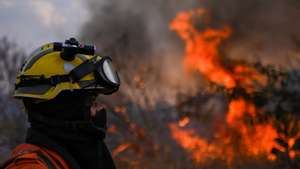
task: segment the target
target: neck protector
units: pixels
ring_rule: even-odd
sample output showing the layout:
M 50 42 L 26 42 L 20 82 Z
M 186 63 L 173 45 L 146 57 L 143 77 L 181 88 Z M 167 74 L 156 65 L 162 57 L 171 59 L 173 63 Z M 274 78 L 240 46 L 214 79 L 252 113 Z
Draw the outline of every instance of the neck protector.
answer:
M 94 139 L 104 139 L 105 135 L 106 125 L 106 111 L 103 109 L 97 112 L 95 116 L 91 117 L 90 109 L 96 97 L 95 93 L 90 93 L 83 91 L 65 91 L 60 94 L 52 100 L 47 101 L 38 103 L 35 103 L 31 100 L 24 100 L 24 105 L 28 112 L 28 117 L 32 127 L 34 128 L 46 130 L 51 134 L 51 131 L 53 131 L 54 136 L 58 136 L 67 137 L 67 139 L 79 140 Z

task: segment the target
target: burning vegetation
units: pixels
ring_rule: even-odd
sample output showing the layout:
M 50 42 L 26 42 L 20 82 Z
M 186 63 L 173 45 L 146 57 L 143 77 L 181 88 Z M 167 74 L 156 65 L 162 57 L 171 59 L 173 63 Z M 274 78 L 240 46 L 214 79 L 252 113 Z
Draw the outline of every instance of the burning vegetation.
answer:
M 91 21 L 84 26 L 81 35 L 86 41 L 95 42 L 100 54 L 111 55 L 120 73 L 122 84 L 119 92 L 111 96 L 100 96 L 98 100 L 110 110 L 107 142 L 110 147 L 118 168 L 138 169 L 142 168 L 149 169 L 167 168 L 178 169 L 205 169 L 277 169 L 282 168 L 295 169 L 300 168 L 300 126 L 299 122 L 300 76 L 299 65 L 300 48 L 299 23 L 294 23 L 300 15 L 299 2 L 294 0 L 249 0 L 242 3 L 238 0 L 224 0 L 221 6 L 218 0 L 201 1 L 187 0 L 144 1 L 138 0 L 114 0 L 103 2 L 89 0 L 89 7 L 92 12 Z
M 188 125 L 188 121 L 183 126 L 181 121 L 186 121 L 187 116 L 177 124 L 173 122 L 169 125 L 173 138 L 189 153 L 196 162 L 200 163 L 204 163 L 208 160 L 218 159 L 225 160 L 227 165 L 231 168 L 235 160 L 242 156 L 246 157 L 255 157 L 264 156 L 271 161 L 279 161 L 292 168 L 298 168 L 300 154 L 299 122 L 297 117 L 283 109 L 280 102 L 274 110 L 269 110 L 265 107 L 269 99 L 276 96 L 277 92 L 284 92 L 288 78 L 286 73 L 270 69 L 265 69 L 258 64 L 254 65 L 233 61 L 221 55 L 220 48 L 223 42 L 230 37 L 232 30 L 229 25 L 225 25 L 220 28 L 216 28 L 208 26 L 210 21 L 206 10 L 196 10 L 189 12 L 183 12 L 178 14 L 171 24 L 171 29 L 176 31 L 180 37 L 185 43 L 185 52 L 184 65 L 187 72 L 196 71 L 200 73 L 215 85 L 222 88 L 226 94 L 228 102 L 228 107 L 224 123 L 218 124 L 213 136 L 210 140 L 200 135 L 192 128 L 184 128 Z M 200 17 L 202 24 L 208 24 L 200 29 L 196 27 Z M 266 103 L 259 103 L 259 101 Z M 285 102 L 285 100 L 280 101 Z
M 176 31 L 186 44 L 186 54 L 184 62 L 187 71 L 193 70 L 198 71 L 205 76 L 209 80 L 218 85 L 225 87 L 225 90 L 234 90 L 237 88 L 244 90 L 246 94 L 250 95 L 261 87 L 266 85 L 266 77 L 254 69 L 243 64 L 234 63 L 226 68 L 221 61 L 221 58 L 219 50 L 220 44 L 230 36 L 231 30 L 229 26 L 225 26 L 219 29 L 209 28 L 209 27 L 199 31 L 195 26 L 193 20 L 198 17 L 202 17 L 206 14 L 205 10 L 196 10 L 198 11 L 187 12 L 178 14 L 176 19 L 171 23 L 171 28 Z M 249 155 L 258 155 L 261 153 L 269 154 L 274 146 L 274 141 L 278 134 L 270 123 L 249 125 L 243 120 L 245 116 L 252 118 L 256 118 L 258 110 L 254 104 L 242 96 L 237 97 L 229 100 L 228 106 L 228 110 L 226 118 L 226 124 L 222 124 L 220 131 L 216 131 L 216 140 L 223 141 L 222 145 L 214 144 L 209 145 L 205 139 L 201 139 L 201 137 L 190 131 L 185 132 L 171 125 L 172 136 L 185 148 L 192 152 L 195 160 L 200 162 L 205 156 L 222 157 L 226 153 L 226 159 L 230 164 L 235 155 L 235 149 L 244 149 L 245 153 Z M 237 136 L 241 138 L 236 142 L 241 145 L 238 147 L 233 138 Z M 216 152 L 222 149 L 226 149 L 224 151 Z M 199 153 L 199 148 L 203 152 Z

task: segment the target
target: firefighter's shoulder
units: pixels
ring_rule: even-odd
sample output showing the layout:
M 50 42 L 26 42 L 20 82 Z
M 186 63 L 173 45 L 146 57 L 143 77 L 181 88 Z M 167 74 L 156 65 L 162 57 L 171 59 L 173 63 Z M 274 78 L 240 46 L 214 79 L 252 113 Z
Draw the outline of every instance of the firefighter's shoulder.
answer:
M 23 154 L 17 157 L 15 157 L 4 164 L 3 169 L 48 169 L 49 167 L 40 160 L 38 156 L 34 153 L 25 153 L 27 154 Z
M 50 150 L 39 147 L 35 145 L 29 144 L 22 144 L 14 149 L 11 154 L 10 158 L 2 165 L 1 169 L 30 169 L 34 168 L 39 169 L 65 169 L 69 168 L 65 161 L 64 161 L 62 157 L 56 153 Z

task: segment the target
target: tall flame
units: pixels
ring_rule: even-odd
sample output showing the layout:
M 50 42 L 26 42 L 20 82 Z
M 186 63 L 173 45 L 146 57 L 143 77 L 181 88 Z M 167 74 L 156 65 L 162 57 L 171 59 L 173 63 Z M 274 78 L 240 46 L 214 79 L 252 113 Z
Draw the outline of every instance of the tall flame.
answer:
M 171 23 L 171 29 L 177 31 L 180 37 L 185 41 L 186 47 L 186 56 L 184 62 L 185 69 L 188 71 L 193 70 L 197 70 L 206 76 L 210 80 L 215 83 L 224 85 L 228 88 L 232 88 L 236 85 L 234 80 L 231 74 L 221 65 L 218 48 L 222 41 L 229 37 L 231 33 L 231 29 L 227 26 L 219 30 L 215 29 L 207 29 L 201 32 L 198 31 L 193 24 L 192 21 L 194 15 L 202 15 L 206 12 L 203 10 L 198 10 L 194 11 L 188 12 L 183 12 L 178 14 L 176 19 Z
M 243 88 L 250 93 L 254 91 L 257 83 L 263 86 L 266 85 L 267 78 L 262 75 L 254 69 L 245 65 L 236 63 L 227 68 L 222 64 L 222 60 L 219 48 L 222 42 L 229 38 L 232 32 L 231 28 L 225 25 L 224 27 L 216 29 L 207 26 L 206 29 L 200 30 L 195 27 L 194 18 L 205 15 L 206 11 L 201 9 L 188 12 L 180 12 L 177 16 L 171 23 L 170 28 L 175 31 L 185 43 L 185 53 L 184 64 L 186 72 L 197 71 L 204 75 L 209 80 L 228 89 L 232 89 L 238 86 Z M 255 117 L 258 111 L 254 104 L 242 98 L 238 98 L 230 101 L 228 107 L 228 113 L 225 121 L 227 128 L 216 132 L 216 139 L 210 142 L 200 136 L 194 130 L 181 128 L 179 124 L 170 124 L 170 128 L 173 138 L 185 149 L 192 154 L 194 160 L 199 162 L 211 156 L 218 158 L 225 156 L 228 163 L 230 163 L 234 157 L 234 134 L 239 136 L 240 139 L 239 144 L 240 148 L 244 150 L 247 155 L 253 155 L 265 154 L 270 155 L 271 148 L 275 145 L 274 140 L 278 134 L 271 124 L 255 124 L 252 126 L 245 123 L 245 116 Z

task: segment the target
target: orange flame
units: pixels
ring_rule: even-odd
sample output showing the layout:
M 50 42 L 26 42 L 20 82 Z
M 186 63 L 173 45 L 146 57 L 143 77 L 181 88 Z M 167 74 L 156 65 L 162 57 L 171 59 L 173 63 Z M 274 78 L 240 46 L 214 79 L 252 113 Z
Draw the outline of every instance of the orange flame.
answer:
M 116 125 L 114 124 L 113 124 L 109 126 L 107 130 L 107 132 L 112 134 L 116 134 L 118 130 Z
M 130 145 L 129 143 L 125 143 L 120 145 L 112 151 L 112 156 L 114 157 L 118 155 L 120 153 L 126 150 Z
M 194 21 L 195 17 L 203 16 L 207 12 L 204 10 L 195 10 L 195 11 L 179 13 L 175 19 L 171 23 L 170 28 L 176 31 L 180 37 L 185 43 L 185 52 L 184 65 L 187 72 L 194 70 L 198 71 L 202 74 L 209 80 L 219 85 L 222 85 L 228 89 L 234 88 L 238 86 L 244 88 L 246 92 L 251 93 L 258 87 L 255 85 L 265 86 L 267 83 L 267 78 L 258 72 L 253 68 L 240 64 L 230 65 L 230 67 L 226 67 L 221 63 L 222 59 L 219 50 L 221 43 L 231 36 L 232 31 L 229 25 L 219 29 L 209 28 L 200 30 L 195 27 Z M 275 145 L 274 140 L 278 135 L 276 131 L 271 124 L 254 124 L 252 127 L 245 122 L 245 116 L 255 117 L 258 111 L 255 105 L 242 98 L 238 98 L 230 101 L 226 120 L 226 125 L 225 134 L 221 134 L 224 131 L 217 131 L 217 135 L 222 136 L 215 139 L 224 140 L 223 143 L 208 143 L 207 140 L 200 137 L 191 129 L 187 130 L 178 128 L 174 123 L 169 125 L 173 137 L 183 148 L 192 153 L 193 159 L 199 162 L 209 156 L 224 156 L 224 152 L 226 152 L 227 160 L 230 163 L 234 157 L 234 153 L 233 150 L 235 145 L 227 146 L 229 144 L 233 144 L 233 135 L 226 134 L 229 131 L 234 131 L 241 139 L 239 143 L 242 149 L 244 149 L 247 155 L 269 154 L 271 150 Z M 185 127 L 179 121 L 179 126 Z
M 243 99 L 236 99 L 238 100 L 234 100 L 229 103 L 229 110 L 227 114 L 226 121 L 228 125 L 239 132 L 242 138 L 243 143 L 246 149 L 250 155 L 257 155 L 260 153 L 269 153 L 276 144 L 274 143 L 274 139 L 278 136 L 276 131 L 271 124 L 266 124 L 264 125 L 260 124 L 256 124 L 252 127 L 249 127 L 251 126 L 245 124 L 243 117 L 247 114 L 251 116 L 255 116 L 257 111 L 255 105 L 248 102 Z
M 179 128 L 176 124 L 169 124 L 172 136 L 175 140 L 177 140 L 180 145 L 189 152 L 192 153 L 193 157 L 194 160 L 200 163 L 205 161 L 206 158 L 214 157 L 214 156 L 218 155 L 222 154 L 221 153 L 218 148 L 214 145 L 207 142 L 207 140 L 203 139 L 194 132 L 194 130 L 183 130 Z
M 240 120 L 244 117 L 245 113 L 247 113 L 252 116 L 255 116 L 256 112 L 256 108 L 254 104 L 249 103 L 243 99 L 242 98 L 234 100 L 229 103 L 229 110 L 227 114 L 226 121 L 230 126 L 238 125 L 235 123 L 241 122 Z
M 179 13 L 176 18 L 171 24 L 171 29 L 177 31 L 180 37 L 185 41 L 186 47 L 186 56 L 184 61 L 184 65 L 187 71 L 193 70 L 197 70 L 206 76 L 210 80 L 218 84 L 224 84 L 228 88 L 232 88 L 236 86 L 234 79 L 230 73 L 222 66 L 219 58 L 219 54 L 218 47 L 222 41 L 229 37 L 231 33 L 230 27 L 226 26 L 222 29 L 218 30 L 214 29 L 208 29 L 200 32 L 193 26 L 192 20 L 194 15 L 203 15 L 205 11 L 201 10 L 196 11 Z
M 180 120 L 178 124 L 179 124 L 180 127 L 183 127 L 189 124 L 190 123 L 190 119 L 188 117 L 184 117 L 184 118 Z

